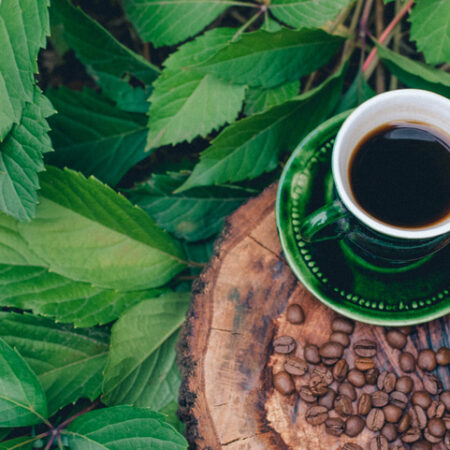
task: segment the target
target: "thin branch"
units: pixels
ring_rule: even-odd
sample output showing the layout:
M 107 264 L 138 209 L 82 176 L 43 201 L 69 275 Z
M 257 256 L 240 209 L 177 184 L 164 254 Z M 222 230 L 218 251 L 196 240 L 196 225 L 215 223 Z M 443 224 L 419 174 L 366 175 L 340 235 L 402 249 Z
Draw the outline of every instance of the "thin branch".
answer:
M 43 438 L 49 435 L 50 433 L 50 431 L 48 431 L 41 434 L 34 436 L 28 440 L 26 441 L 21 442 L 11 447 L 9 447 L 9 450 L 11 450 L 22 447 L 35 441 Z
M 370 13 L 372 8 L 373 0 L 367 0 L 364 6 L 360 21 L 360 28 L 359 32 L 361 41 L 361 56 L 360 65 L 362 65 L 364 58 L 366 46 L 366 40 L 368 32 L 368 26 L 367 26 Z
M 400 48 L 401 40 L 402 36 L 401 31 L 401 26 L 397 26 L 399 27 L 395 27 L 393 41 L 393 50 L 397 53 L 399 52 Z M 398 85 L 398 79 L 395 75 L 391 74 L 390 81 L 390 85 L 388 89 L 393 90 L 397 89 Z M 396 15 L 400 12 L 401 4 L 400 0 L 396 0 L 395 7 L 395 15 Z
M 251 24 L 255 22 L 261 15 L 267 11 L 267 6 L 263 5 L 262 5 L 257 13 L 254 15 L 240 28 L 238 30 L 234 35 L 231 41 L 232 42 L 233 42 L 243 33 L 244 33 L 247 28 L 251 26 Z
M 376 0 L 375 10 L 376 12 L 375 25 L 377 39 L 381 36 L 384 26 L 384 9 L 382 0 Z M 376 72 L 376 78 L 375 82 L 376 92 L 379 93 L 386 91 L 385 78 L 384 67 L 381 65 L 377 65 Z
M 82 415 L 94 409 L 101 404 L 100 400 L 98 398 L 96 401 L 81 411 L 77 413 L 70 417 L 59 425 L 57 426 L 56 430 L 58 433 L 64 428 L 77 418 Z

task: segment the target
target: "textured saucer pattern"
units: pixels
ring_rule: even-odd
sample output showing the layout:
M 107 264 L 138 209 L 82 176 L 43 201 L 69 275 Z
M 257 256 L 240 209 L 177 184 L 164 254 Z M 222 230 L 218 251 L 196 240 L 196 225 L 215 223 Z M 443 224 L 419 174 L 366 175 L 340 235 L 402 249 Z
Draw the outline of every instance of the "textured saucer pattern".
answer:
M 336 133 L 349 113 L 343 113 L 329 120 L 308 135 L 294 151 L 283 172 L 278 189 L 276 211 L 278 228 L 281 242 L 287 261 L 296 275 L 313 294 L 328 306 L 342 314 L 360 321 L 380 325 L 401 325 L 422 323 L 445 315 L 450 312 L 450 266 L 450 246 L 423 262 L 398 270 L 380 269 L 366 262 L 354 254 L 343 241 L 332 240 L 313 244 L 309 244 L 303 241 L 299 233 L 302 220 L 309 214 L 332 199 L 333 191 L 333 183 L 331 173 L 331 154 Z

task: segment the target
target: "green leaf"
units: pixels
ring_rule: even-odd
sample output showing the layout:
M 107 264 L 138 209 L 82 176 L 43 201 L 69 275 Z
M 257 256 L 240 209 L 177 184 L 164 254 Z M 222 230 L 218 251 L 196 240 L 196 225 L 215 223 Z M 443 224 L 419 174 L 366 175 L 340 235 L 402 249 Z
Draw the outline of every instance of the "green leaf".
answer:
M 72 450 L 94 450 L 98 449 L 125 450 L 181 450 L 187 448 L 187 443 L 183 436 L 177 432 L 173 427 L 164 422 L 164 416 L 146 408 L 139 408 L 127 406 L 119 406 L 91 411 L 75 419 L 63 433 L 68 437 L 69 445 Z
M 375 91 L 370 87 L 365 79 L 363 72 L 359 71 L 354 80 L 350 86 L 345 93 L 335 113 L 339 113 L 356 107 L 365 101 L 376 95 Z
M 184 255 L 180 245 L 165 232 L 158 228 L 154 221 L 140 209 L 134 206 L 125 198 L 93 178 L 86 179 L 82 174 L 67 170 L 62 170 L 49 166 L 41 178 L 42 191 L 36 219 L 27 224 L 19 224 L 19 231 L 33 253 L 45 262 L 50 271 L 74 280 L 91 283 L 96 286 L 123 291 L 145 289 L 163 285 L 185 267 Z
M 19 314 L 3 312 L 0 316 L 0 336 L 12 347 L 17 349 L 36 374 L 44 389 L 48 400 L 49 417 L 61 408 L 84 397 L 94 400 L 101 394 L 102 372 L 107 359 L 109 337 L 107 333 L 96 329 L 77 330 L 65 325 L 57 324 L 47 319 L 27 314 Z
M 231 43 L 205 62 L 197 66 L 197 70 L 203 71 L 220 77 L 232 82 L 254 86 L 273 87 L 283 83 L 294 81 L 324 65 L 336 52 L 344 41 L 342 37 L 331 35 L 319 29 L 305 29 L 296 31 L 285 29 L 276 32 L 269 32 L 262 30 L 245 34 L 237 43 Z
M 45 393 L 36 375 L 18 352 L 14 350 L 0 337 L 0 427 L 18 427 L 31 425 L 41 423 L 47 416 L 47 405 Z
M 79 60 L 86 65 L 88 71 L 97 81 L 102 88 L 104 93 L 117 103 L 119 107 L 124 107 L 124 98 L 137 95 L 139 100 L 135 104 L 131 102 L 125 103 L 128 111 L 142 111 L 142 97 L 146 92 L 141 88 L 133 88 L 129 83 L 129 75 L 134 76 L 145 84 L 149 84 L 157 77 L 160 72 L 158 68 L 120 43 L 104 28 L 97 22 L 91 18 L 79 8 L 73 6 L 69 0 L 52 0 L 51 15 L 52 26 L 62 30 L 64 38 L 68 45 L 73 48 Z
M 189 142 L 198 135 L 204 136 L 228 122 L 233 122 L 240 111 L 245 94 L 245 86 L 237 86 L 207 74 L 189 70 L 185 67 L 195 67 L 205 61 L 226 45 L 232 39 L 235 29 L 225 28 L 217 28 L 207 32 L 193 41 L 183 45 L 166 60 L 164 72 L 154 84 L 154 90 L 150 99 L 151 105 L 149 112 L 150 119 L 149 124 L 148 148 L 157 147 L 168 144 L 175 144 L 185 140 Z
M 117 184 L 126 172 L 138 162 L 148 156 L 145 150 L 147 136 L 146 117 L 140 114 L 134 114 L 122 111 L 103 96 L 89 89 L 85 89 L 81 92 L 70 90 L 66 88 L 46 91 L 48 96 L 60 113 L 49 120 L 52 130 L 50 134 L 56 151 L 46 158 L 46 162 L 62 167 L 68 167 L 80 171 L 87 176 L 93 175 L 104 182 L 113 186 Z
M 450 62 L 450 2 L 447 0 L 416 0 L 414 8 L 413 8 L 409 19 L 411 23 L 411 29 L 410 36 L 411 40 L 416 41 L 418 50 L 424 53 L 426 62 L 430 64 L 436 64 Z
M 222 183 L 239 181 L 249 178 L 254 178 L 277 167 L 280 153 L 284 150 L 292 150 L 307 133 L 329 116 L 337 104 L 342 88 L 346 65 L 342 69 L 317 88 L 267 111 L 242 120 L 226 128 L 200 156 L 200 161 L 189 178 L 177 191 L 180 192 L 198 186 L 205 186 Z
M 124 0 L 123 2 L 126 13 L 141 37 L 145 41 L 150 41 L 157 47 L 176 44 L 200 32 L 230 5 L 230 2 L 226 0 Z
M 353 0 L 272 0 L 269 6 L 269 11 L 278 19 L 290 26 L 297 28 L 305 26 L 310 27 L 318 27 L 330 20 L 334 19 L 342 9 L 348 5 Z
M 25 450 L 29 450 L 33 449 L 32 444 L 36 440 L 29 436 L 21 436 L 23 437 L 14 438 L 7 441 L 1 442 L 0 443 L 0 450 L 7 450 L 18 449 Z
M 450 74 L 442 70 L 436 69 L 428 65 L 403 56 L 390 50 L 383 46 L 377 44 L 378 54 L 391 73 L 395 75 L 398 79 L 408 87 L 428 90 L 450 98 Z
M 274 106 L 281 104 L 290 99 L 298 94 L 300 87 L 300 81 L 295 81 L 293 82 L 267 89 L 261 88 L 252 88 L 248 90 L 245 105 L 244 111 L 246 115 L 250 115 L 262 112 Z
M 19 123 L 14 125 L 0 146 L 0 210 L 12 216 L 21 221 L 27 221 L 34 217 L 38 200 L 37 192 L 39 185 L 38 172 L 44 170 L 43 154 L 52 150 L 50 139 L 47 134 L 49 127 L 45 119 L 48 114 L 48 107 L 41 92 L 35 87 L 33 101 L 24 105 Z
M 249 196 L 249 192 L 243 189 L 232 187 L 199 188 L 180 194 L 172 194 L 187 178 L 187 175 L 172 173 L 165 175 L 155 175 L 145 183 L 128 193 L 130 201 L 138 205 L 152 217 L 158 225 L 172 233 L 177 237 L 190 241 L 205 239 L 221 230 L 225 217 L 243 203 Z
M 145 299 L 152 298 L 163 291 L 150 290 L 127 292 L 119 292 L 112 290 L 96 288 L 87 283 L 78 282 L 50 272 L 44 267 L 0 264 L 0 305 L 5 306 L 31 310 L 36 314 L 51 317 L 62 323 L 72 323 L 78 327 L 88 327 L 108 323 L 118 318 L 123 311 Z
M 173 426 L 179 433 L 184 433 L 185 429 L 185 426 L 183 422 L 181 422 L 177 415 L 178 405 L 178 400 L 170 402 L 166 407 L 159 411 L 162 414 L 164 414 L 166 422 Z
M 169 352 L 174 339 L 173 335 L 185 319 L 185 314 L 189 301 L 189 292 L 169 292 L 159 297 L 141 302 L 122 315 L 112 328 L 110 352 L 104 374 L 103 401 L 109 405 L 118 403 L 135 404 L 150 406 L 154 402 L 161 406 L 161 400 L 154 395 L 158 388 L 158 380 L 152 378 L 152 374 L 170 373 L 172 367 L 174 363 L 174 355 Z M 167 380 L 166 393 L 167 403 L 171 400 L 170 387 L 174 382 Z M 167 341 L 172 342 L 165 346 L 161 347 Z

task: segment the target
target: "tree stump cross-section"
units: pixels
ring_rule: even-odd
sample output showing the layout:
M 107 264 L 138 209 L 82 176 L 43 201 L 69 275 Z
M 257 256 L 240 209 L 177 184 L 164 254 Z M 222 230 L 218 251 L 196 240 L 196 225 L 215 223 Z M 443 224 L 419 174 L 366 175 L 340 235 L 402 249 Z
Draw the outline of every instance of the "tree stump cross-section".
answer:
M 178 362 L 182 376 L 179 415 L 186 424 L 186 436 L 193 449 L 274 449 L 337 450 L 346 442 L 354 442 L 366 448 L 374 434 L 366 429 L 356 437 L 334 437 L 325 433 L 324 425 L 314 427 L 306 423 L 304 416 L 307 404 L 299 399 L 298 395 L 283 396 L 272 388 L 272 375 L 281 369 L 284 358 L 273 353 L 272 342 L 275 336 L 287 334 L 294 337 L 298 342 L 297 355 L 302 357 L 305 343 L 320 345 L 329 339 L 331 320 L 336 314 L 312 296 L 293 274 L 283 258 L 275 223 L 276 184 L 272 186 L 240 208 L 228 219 L 223 232 L 216 245 L 215 253 L 205 270 L 194 285 L 191 305 L 177 346 Z M 405 350 L 417 355 L 418 349 L 431 347 L 435 350 L 442 346 L 448 346 L 449 321 L 446 317 L 421 326 L 410 336 Z M 389 347 L 386 342 L 384 328 L 357 323 L 351 340 L 366 337 L 378 342 L 377 366 L 381 369 L 393 371 L 399 376 L 403 374 L 398 366 L 399 351 Z M 301 325 L 293 325 L 286 321 L 284 311 L 290 303 L 301 303 L 306 315 L 306 322 Z M 448 390 L 450 386 L 449 368 L 439 368 L 439 375 Z M 411 374 L 418 390 L 422 388 L 422 371 Z M 348 347 L 343 355 L 353 367 L 353 353 Z M 296 387 L 307 383 L 307 377 L 296 377 Z M 376 388 L 372 386 L 366 386 L 361 391 L 372 392 Z M 432 448 L 445 450 L 442 444 Z

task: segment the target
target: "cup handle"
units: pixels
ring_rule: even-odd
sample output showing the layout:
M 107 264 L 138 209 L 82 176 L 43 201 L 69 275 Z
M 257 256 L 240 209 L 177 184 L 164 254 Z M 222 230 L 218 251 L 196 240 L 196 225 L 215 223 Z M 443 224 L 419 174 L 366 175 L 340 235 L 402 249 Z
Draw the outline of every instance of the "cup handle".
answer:
M 303 240 L 309 243 L 323 241 L 340 238 L 348 232 L 350 228 L 350 223 L 348 219 L 349 213 L 348 211 L 339 200 L 336 200 L 318 209 L 305 218 L 301 226 L 300 231 Z

